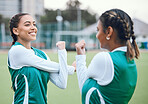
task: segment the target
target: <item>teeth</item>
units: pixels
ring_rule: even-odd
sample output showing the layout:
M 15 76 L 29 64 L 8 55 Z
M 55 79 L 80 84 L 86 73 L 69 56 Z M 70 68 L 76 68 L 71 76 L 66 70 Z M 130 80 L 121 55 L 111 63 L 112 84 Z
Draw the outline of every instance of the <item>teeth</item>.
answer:
M 36 33 L 29 33 L 32 35 L 36 35 Z

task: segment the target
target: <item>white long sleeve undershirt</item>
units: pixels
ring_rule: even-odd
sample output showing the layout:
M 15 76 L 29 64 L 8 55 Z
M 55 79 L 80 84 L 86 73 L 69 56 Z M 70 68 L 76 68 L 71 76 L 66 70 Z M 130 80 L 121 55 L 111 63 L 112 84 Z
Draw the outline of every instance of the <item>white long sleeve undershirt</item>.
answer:
M 80 91 L 81 93 L 83 85 L 85 81 L 89 78 L 92 78 L 96 80 L 98 84 L 103 86 L 107 85 L 113 80 L 114 74 L 114 67 L 112 59 L 109 53 L 107 52 L 101 52 L 97 54 L 93 57 L 93 58 L 91 62 L 88 67 L 87 69 L 86 64 L 86 55 L 77 55 L 76 58 L 76 63 L 77 75 Z M 126 52 L 127 51 L 127 47 L 125 46 L 121 47 L 120 47 L 113 50 L 112 52 L 117 51 L 122 51 Z
M 65 88 L 67 84 L 67 81 L 68 73 L 71 74 L 75 73 L 74 72 L 74 67 L 70 66 L 67 66 L 67 53 L 65 49 L 63 50 L 58 50 L 59 63 L 54 62 L 50 60 L 50 58 L 46 55 L 47 56 L 47 60 L 44 59 L 39 57 L 40 56 L 35 55 L 34 51 L 31 49 L 26 49 L 24 46 L 20 45 L 16 45 L 18 46 L 14 46 L 9 50 L 8 57 L 9 63 L 9 67 L 15 70 L 19 69 L 25 66 L 31 66 L 44 71 L 49 72 L 50 76 L 50 78 L 51 82 L 52 82 L 56 85 L 61 88 Z
M 76 58 L 77 75 L 79 84 L 80 91 L 81 93 L 84 82 L 89 78 L 92 78 L 96 80 L 98 84 L 102 85 L 106 85 L 112 81 L 114 75 L 114 71 L 113 67 L 114 68 L 110 55 L 106 52 L 101 52 L 94 56 L 94 57 L 88 67 L 87 69 L 86 64 L 86 55 L 77 55 Z

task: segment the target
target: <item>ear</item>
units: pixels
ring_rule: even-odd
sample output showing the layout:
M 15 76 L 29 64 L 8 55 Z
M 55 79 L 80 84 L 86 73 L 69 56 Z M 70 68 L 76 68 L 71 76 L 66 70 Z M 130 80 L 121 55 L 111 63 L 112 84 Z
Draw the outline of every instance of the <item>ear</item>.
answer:
M 106 31 L 107 37 L 111 37 L 113 33 L 113 28 L 110 26 L 109 25 Z
M 13 28 L 13 33 L 18 36 L 19 35 L 18 30 L 17 28 Z

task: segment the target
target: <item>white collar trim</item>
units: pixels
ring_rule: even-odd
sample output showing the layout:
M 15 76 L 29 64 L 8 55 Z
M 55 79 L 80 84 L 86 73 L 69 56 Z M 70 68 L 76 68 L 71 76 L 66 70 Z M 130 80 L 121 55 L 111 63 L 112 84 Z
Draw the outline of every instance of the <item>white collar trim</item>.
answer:
M 122 46 L 124 47 L 119 47 L 113 50 L 112 52 L 119 51 L 127 52 L 127 46 Z

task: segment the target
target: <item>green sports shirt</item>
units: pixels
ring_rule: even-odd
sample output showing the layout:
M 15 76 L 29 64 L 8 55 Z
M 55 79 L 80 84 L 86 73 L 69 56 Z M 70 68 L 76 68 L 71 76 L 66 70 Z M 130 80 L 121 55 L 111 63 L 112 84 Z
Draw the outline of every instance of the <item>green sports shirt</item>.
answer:
M 20 69 L 15 70 L 9 67 L 10 75 L 11 73 L 12 85 L 15 93 L 14 95 L 14 99 L 13 103 L 16 104 L 47 104 L 47 84 L 49 80 L 49 73 L 44 71 L 38 70 L 37 68 L 26 66 L 27 67 L 23 67 Z M 34 49 L 36 55 L 42 58 L 47 59 L 45 54 L 41 51 L 37 49 L 33 48 L 33 51 Z
M 58 53 L 59 59 L 59 63 L 53 62 L 52 62 L 46 54 L 42 51 L 32 47 L 32 49 L 30 50 L 26 49 L 24 46 L 17 42 L 10 48 L 8 55 L 8 66 L 10 73 L 12 82 L 12 86 L 15 93 L 14 94 L 14 99 L 13 104 L 47 104 L 47 84 L 49 80 L 53 83 L 60 88 L 66 88 L 67 84 L 68 68 L 71 69 L 69 73 L 71 74 L 73 71 L 73 67 L 67 66 L 67 55 L 66 50 L 59 50 Z
M 112 77 L 108 77 L 113 79 L 108 82 L 109 83 L 106 83 L 107 81 L 102 82 L 104 81 L 102 80 L 106 80 L 102 77 L 99 78 L 101 79 L 97 79 L 95 75 L 106 76 L 107 72 L 103 73 L 104 74 L 99 74 L 99 68 L 104 68 L 102 67 L 98 67 L 98 72 L 96 69 L 94 74 L 90 76 L 88 72 L 87 74 L 87 71 L 82 71 L 85 76 L 88 76 L 81 79 L 81 80 L 86 79 L 82 84 L 82 88 L 81 92 L 82 96 L 82 104 L 128 104 L 128 103 L 132 96 L 134 92 L 136 86 L 137 78 L 137 70 L 136 65 L 134 60 L 128 61 L 126 57 L 126 53 L 125 51 L 117 50 L 116 51 L 110 52 L 105 52 L 105 54 L 107 54 L 111 57 L 111 61 L 113 65 L 113 78 Z M 93 69 L 89 69 L 90 68 L 95 68 L 93 62 L 90 63 L 93 65 L 89 65 L 92 67 L 88 67 L 88 71 L 89 70 L 91 70 L 93 73 Z M 109 68 L 108 65 L 106 63 L 105 66 Z M 83 65 L 81 65 L 81 68 L 83 68 Z M 79 78 L 78 78 L 80 81 L 80 77 L 79 75 Z M 108 74 L 108 75 L 112 73 L 112 72 Z M 109 69 L 108 70 L 105 71 L 109 71 Z M 80 75 L 79 73 L 77 74 Z M 98 56 L 97 58 L 99 58 Z M 87 70 L 86 68 L 85 70 Z

